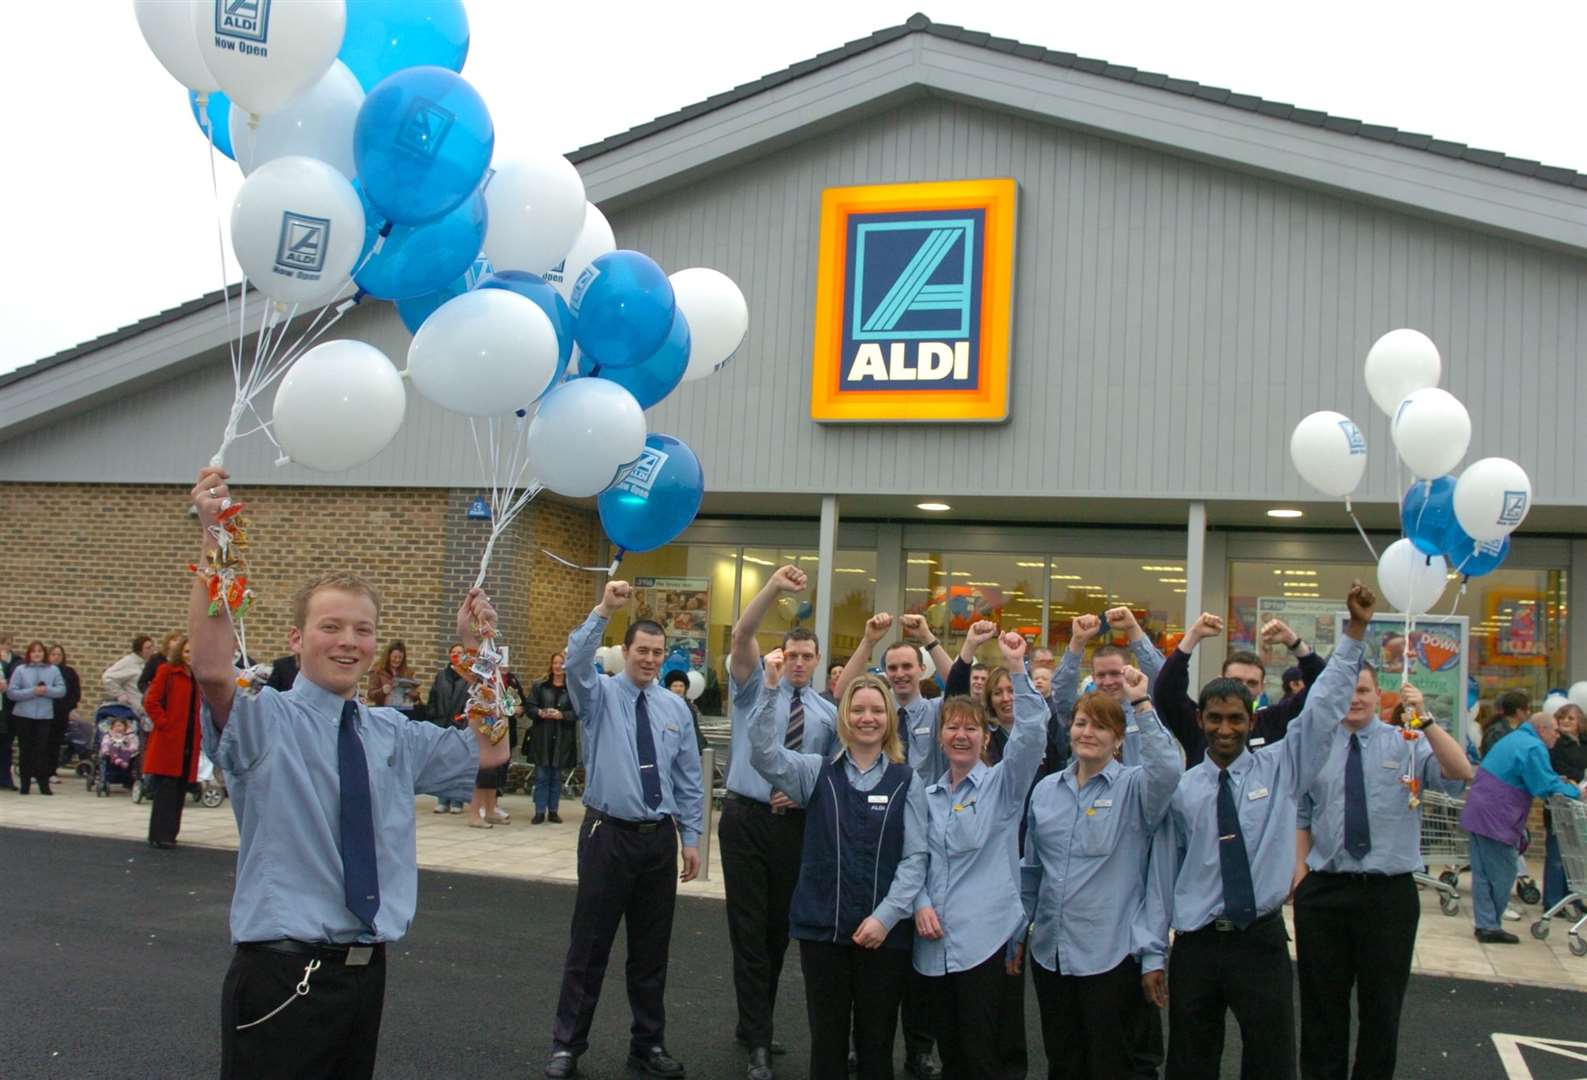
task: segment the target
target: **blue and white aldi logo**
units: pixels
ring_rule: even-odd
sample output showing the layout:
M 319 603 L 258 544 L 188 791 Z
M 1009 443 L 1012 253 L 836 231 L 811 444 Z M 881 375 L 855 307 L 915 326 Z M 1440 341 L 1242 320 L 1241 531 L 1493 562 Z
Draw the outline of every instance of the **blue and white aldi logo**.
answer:
M 433 160 L 455 122 L 455 114 L 436 103 L 424 98 L 415 98 L 396 136 L 396 145 L 405 152 L 425 160 Z
M 1502 509 L 1498 519 L 1497 524 L 1511 527 L 1518 526 L 1526 514 L 1529 500 L 1528 491 L 1506 490 L 1503 497 Z
M 215 32 L 218 37 L 235 39 L 261 45 L 267 44 L 270 6 L 271 0 L 215 0 Z
M 616 491 L 625 491 L 642 499 L 648 499 L 653 486 L 663 467 L 669 459 L 670 455 L 664 451 L 647 445 L 640 456 L 610 489 Z
M 1359 428 L 1352 420 L 1341 420 L 1338 424 L 1346 437 L 1349 454 L 1353 456 L 1366 453 L 1366 442 Z
M 277 253 L 273 268 L 274 272 L 307 280 L 316 279 L 323 272 L 331 225 L 328 219 L 287 211 L 283 215 Z

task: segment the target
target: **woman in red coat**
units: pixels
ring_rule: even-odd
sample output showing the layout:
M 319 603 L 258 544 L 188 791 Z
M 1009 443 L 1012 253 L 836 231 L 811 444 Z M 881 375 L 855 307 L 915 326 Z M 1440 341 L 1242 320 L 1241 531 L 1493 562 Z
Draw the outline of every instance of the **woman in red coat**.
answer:
M 148 841 L 151 847 L 165 849 L 175 847 L 188 785 L 196 781 L 200 741 L 200 698 L 190 666 L 192 650 L 184 637 L 176 653 L 180 660 L 160 665 L 145 694 L 144 707 L 153 726 L 148 738 L 142 768 L 150 783 L 152 802 Z

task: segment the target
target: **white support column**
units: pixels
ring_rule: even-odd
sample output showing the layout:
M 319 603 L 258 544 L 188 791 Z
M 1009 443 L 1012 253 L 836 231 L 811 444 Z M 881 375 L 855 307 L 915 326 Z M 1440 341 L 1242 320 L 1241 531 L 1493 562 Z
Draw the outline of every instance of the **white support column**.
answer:
M 1187 526 L 1185 613 L 1184 625 L 1187 631 L 1203 611 L 1203 590 L 1206 537 L 1206 504 L 1198 501 L 1189 504 Z M 1200 649 L 1191 656 L 1189 668 L 1189 683 L 1193 693 L 1200 684 Z
M 816 588 L 816 637 L 823 656 L 831 656 L 830 630 L 833 601 L 833 586 L 836 557 L 839 508 L 837 495 L 826 495 L 822 497 L 818 545 L 818 556 Z
M 1568 658 L 1567 685 L 1587 679 L 1587 619 L 1578 627 L 1577 614 L 1587 616 L 1587 541 L 1573 539 L 1570 550 L 1571 554 L 1567 587 L 1568 609 L 1565 625 Z
M 894 629 L 879 643 L 878 650 L 885 647 L 898 637 L 900 629 L 895 617 L 903 610 L 905 594 L 905 553 L 903 549 L 902 526 L 897 524 L 882 524 L 877 527 L 876 561 L 877 566 L 874 608 L 875 612 L 887 612 L 895 615 Z M 879 662 L 881 655 L 879 650 L 874 655 Z

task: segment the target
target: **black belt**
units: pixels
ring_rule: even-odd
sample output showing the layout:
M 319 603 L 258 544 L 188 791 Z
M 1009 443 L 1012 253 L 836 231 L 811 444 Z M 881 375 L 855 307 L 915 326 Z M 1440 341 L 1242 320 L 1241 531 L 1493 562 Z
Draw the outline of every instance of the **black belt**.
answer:
M 1280 909 L 1255 918 L 1243 931 L 1231 920 L 1223 918 L 1218 918 L 1194 931 L 1184 932 L 1181 936 L 1210 932 L 1219 933 L 1241 933 L 1253 931 L 1266 926 L 1275 921 L 1282 921 L 1282 913 Z
M 637 832 L 643 834 L 655 832 L 664 827 L 672 824 L 672 817 L 666 817 L 653 821 L 633 821 L 612 816 L 601 811 L 590 811 L 588 816 L 592 817 L 598 822 L 608 824 L 623 830 Z
M 1334 878 L 1359 883 L 1386 883 L 1412 878 L 1411 872 L 1391 874 L 1364 872 L 1309 871 L 1308 876 L 1316 876 L 1320 878 Z
M 773 807 L 768 803 L 730 791 L 726 795 L 727 799 L 739 804 L 771 815 L 782 816 L 793 814 L 803 815 L 805 809 L 795 805 L 780 809 Z
M 284 938 L 267 941 L 243 942 L 238 947 L 247 950 L 263 950 L 282 954 L 311 957 L 322 961 L 327 960 L 350 966 L 363 966 L 369 964 L 373 958 L 384 956 L 385 943 L 356 944 L 314 943 Z

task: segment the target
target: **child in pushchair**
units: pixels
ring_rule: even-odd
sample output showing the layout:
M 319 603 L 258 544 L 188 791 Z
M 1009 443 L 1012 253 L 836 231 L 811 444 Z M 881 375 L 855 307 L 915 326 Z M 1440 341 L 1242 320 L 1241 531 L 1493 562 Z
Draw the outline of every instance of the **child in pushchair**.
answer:
M 96 715 L 96 727 L 100 734 L 96 775 L 90 782 L 100 796 L 108 795 L 109 787 L 113 783 L 131 791 L 136 781 L 141 754 L 141 741 L 136 729 L 136 716 L 130 708 L 119 704 L 108 704 L 101 707 Z

